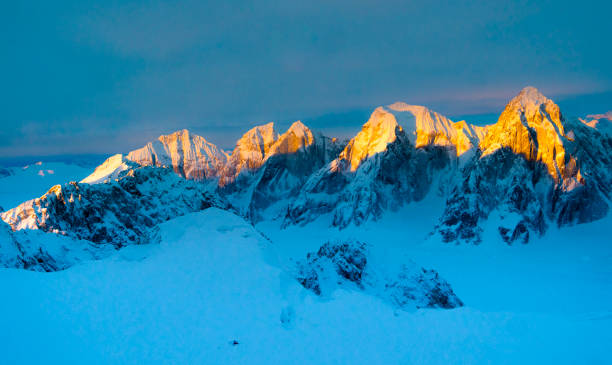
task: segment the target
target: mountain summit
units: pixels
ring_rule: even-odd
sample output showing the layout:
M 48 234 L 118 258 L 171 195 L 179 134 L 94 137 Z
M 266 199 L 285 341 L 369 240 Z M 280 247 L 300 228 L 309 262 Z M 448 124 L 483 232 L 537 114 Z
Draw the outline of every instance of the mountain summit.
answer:
M 538 161 L 545 164 L 551 176 L 558 180 L 571 177 L 576 174 L 574 160 L 566 154 L 565 145 L 568 141 L 565 131 L 564 120 L 559 107 L 533 87 L 526 87 L 515 97 L 509 102 L 499 118 L 498 122 L 489 128 L 480 145 L 483 155 L 488 155 L 501 148 L 510 148 L 515 154 L 520 154 L 530 161 Z
M 93 174 L 81 181 L 85 183 L 98 183 L 117 178 L 119 173 L 137 165 L 145 166 L 168 167 L 173 169 L 175 173 L 185 178 L 200 181 L 218 177 L 226 166 L 228 158 L 228 154 L 202 137 L 191 133 L 185 129 L 168 135 L 162 135 L 157 140 L 147 143 L 144 147 L 130 152 L 126 155 L 115 155 L 105 161 Z
M 363 126 L 361 131 L 352 139 L 341 153 L 339 157 L 339 161 L 346 161 L 350 167 L 350 171 L 355 171 L 364 160 L 386 150 L 388 145 L 397 139 L 397 134 L 401 132 L 403 133 L 396 120 L 391 114 L 385 112 L 383 108 L 377 108 L 372 114 L 369 120 Z
M 278 140 L 279 136 L 274 127 L 274 123 L 271 122 L 264 125 L 254 127 L 245 133 L 237 142 L 235 147 L 228 160 L 228 162 L 223 173 L 222 182 L 223 185 L 230 183 L 244 170 L 250 170 L 257 169 L 262 166 L 267 156 L 272 145 Z
M 496 124 L 489 126 L 479 145 L 481 155 L 466 165 L 462 171 L 463 179 L 455 185 L 447 201 L 447 205 L 439 229 L 446 241 L 462 240 L 481 242 L 482 220 L 498 220 L 499 233 L 506 242 L 529 242 L 530 232 L 543 235 L 550 223 L 560 226 L 592 221 L 604 217 L 609 209 L 612 160 L 609 147 L 611 140 L 576 121 L 566 121 L 557 105 L 533 87 L 527 87 L 508 103 Z

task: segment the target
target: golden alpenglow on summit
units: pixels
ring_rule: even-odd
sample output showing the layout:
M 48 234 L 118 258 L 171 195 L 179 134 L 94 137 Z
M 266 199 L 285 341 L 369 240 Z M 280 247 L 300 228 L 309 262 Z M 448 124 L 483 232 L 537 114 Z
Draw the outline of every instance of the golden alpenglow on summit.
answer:
M 539 161 L 545 164 L 550 174 L 556 179 L 564 179 L 576 174 L 574 157 L 567 155 L 563 144 L 571 142 L 565 134 L 564 121 L 559 108 L 555 103 L 545 97 L 536 89 L 532 87 L 526 87 L 514 98 L 508 104 L 500 116 L 497 123 L 489 127 L 485 136 L 479 146 L 485 155 L 490 154 L 499 149 L 506 147 L 532 161 Z
M 396 132 L 402 131 L 393 115 L 386 113 L 382 108 L 378 108 L 373 113 L 367 123 L 363 125 L 362 129 L 348 144 L 339 156 L 339 160 L 344 160 L 349 163 L 351 171 L 355 171 L 359 166 L 363 160 L 382 152 L 386 150 L 388 144 L 396 141 Z
M 608 3 L 481 1 L 459 2 L 405 1 L 223 2 L 180 0 L 169 2 L 100 2 L 94 5 L 86 0 L 72 4 L 7 2 L 5 54 L 0 131 L 0 291 L 0 364 L 539 364 L 609 364 L 612 337 L 612 77 Z

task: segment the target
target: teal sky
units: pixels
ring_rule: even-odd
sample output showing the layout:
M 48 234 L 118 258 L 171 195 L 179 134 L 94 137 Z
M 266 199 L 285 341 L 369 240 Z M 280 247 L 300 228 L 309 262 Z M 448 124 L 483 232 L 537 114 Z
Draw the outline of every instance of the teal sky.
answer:
M 186 127 L 223 147 L 229 147 L 244 130 L 260 122 L 275 121 L 286 124 L 298 118 L 325 132 L 341 134 L 357 130 L 373 107 L 398 101 L 425 105 L 450 117 L 480 114 L 479 122 L 500 113 L 505 103 L 524 86 L 533 85 L 560 104 L 566 115 L 581 115 L 612 110 L 612 32 L 609 25 L 612 6 L 608 1 L 481 1 L 459 2 L 437 1 L 210 1 L 108 1 L 15 2 L 4 4 L 0 22 L 2 88 L 0 98 L 0 157 L 121 152 L 135 148 L 160 134 Z

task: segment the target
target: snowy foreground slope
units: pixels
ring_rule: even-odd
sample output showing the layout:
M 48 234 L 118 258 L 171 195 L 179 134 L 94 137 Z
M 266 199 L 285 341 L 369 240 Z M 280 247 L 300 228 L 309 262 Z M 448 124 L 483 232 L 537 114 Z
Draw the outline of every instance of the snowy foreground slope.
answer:
M 272 242 L 260 235 L 250 224 L 230 213 L 213 208 L 165 222 L 159 226 L 160 243 L 126 247 L 106 259 L 84 263 L 60 272 L 44 273 L 0 268 L 0 284 L 5 294 L 0 302 L 0 346 L 3 364 L 201 363 L 206 364 L 342 364 L 438 364 L 459 363 L 484 364 L 601 363 L 608 358 L 607 346 L 612 340 L 609 328 L 612 323 L 611 299 L 612 249 L 603 243 L 610 220 L 565 229 L 562 234 L 550 233 L 551 239 L 511 248 L 500 242 L 477 246 L 455 246 L 418 240 L 418 222 L 395 230 L 394 216 L 376 230 L 364 226 L 358 230 L 330 232 L 336 238 L 358 235 L 373 245 L 372 258 L 391 265 L 408 255 L 440 269 L 441 275 L 451 277 L 466 306 L 451 310 L 427 309 L 401 311 L 379 298 L 351 287 L 340 287 L 324 299 L 305 289 L 285 270 L 293 260 L 320 244 L 323 235 L 300 227 L 266 232 Z M 395 247 L 392 257 L 384 253 Z

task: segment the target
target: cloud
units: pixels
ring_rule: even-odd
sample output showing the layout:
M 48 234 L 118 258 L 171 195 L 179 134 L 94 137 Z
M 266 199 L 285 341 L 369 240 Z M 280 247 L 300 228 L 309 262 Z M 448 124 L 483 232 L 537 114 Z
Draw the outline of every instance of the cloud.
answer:
M 188 1 L 106 2 L 94 5 L 80 1 L 65 7 L 41 4 L 37 9 L 22 9 L 15 21 L 14 57 L 14 62 L 0 66 L 13 71 L 3 94 L 0 140 L 24 152 L 37 150 L 88 151 L 92 148 L 112 152 L 130 147 L 133 138 L 143 138 L 185 127 L 214 134 L 224 143 L 238 131 L 260 122 L 306 119 L 325 114 L 367 109 L 399 100 L 426 105 L 450 115 L 497 111 L 501 105 L 525 85 L 535 85 L 549 96 L 612 91 L 612 71 L 607 64 L 611 54 L 605 17 L 612 6 L 586 0 L 578 7 L 570 1 L 475 1 L 467 2 L 423 1 L 257 1 L 204 2 Z M 101 142 L 68 146 L 62 142 L 72 136 Z

